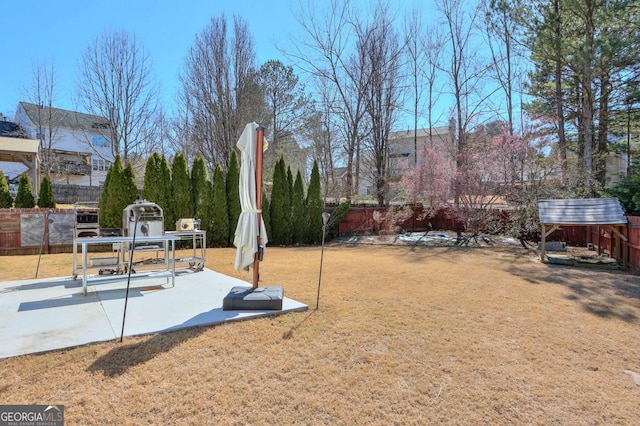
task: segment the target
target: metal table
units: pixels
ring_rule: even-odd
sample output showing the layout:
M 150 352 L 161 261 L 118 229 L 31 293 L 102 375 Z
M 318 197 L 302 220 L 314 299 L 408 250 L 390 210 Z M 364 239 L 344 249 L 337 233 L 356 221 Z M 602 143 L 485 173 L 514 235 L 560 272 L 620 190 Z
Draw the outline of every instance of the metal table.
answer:
M 181 231 L 165 231 L 165 235 L 172 235 L 176 236 L 181 240 L 191 241 L 193 250 L 193 257 L 180 259 L 178 260 L 184 262 L 189 262 L 190 266 L 192 263 L 195 270 L 201 270 L 204 266 L 206 259 L 206 231 L 202 230 L 195 230 L 185 231 L 179 230 Z
M 122 254 L 123 261 L 125 261 L 124 248 L 125 242 L 127 247 L 133 242 L 133 237 L 118 237 L 91 237 L 77 238 L 75 244 L 81 244 L 82 260 L 82 279 L 83 293 L 87 295 L 87 285 L 103 282 L 112 282 L 127 279 L 128 275 L 124 274 L 93 277 L 88 277 L 88 247 L 91 245 L 119 243 Z M 175 267 L 176 263 L 175 254 L 175 242 L 181 238 L 176 235 L 165 234 L 157 236 L 144 236 L 136 237 L 135 242 L 138 243 L 163 242 L 170 243 L 171 259 L 169 256 L 169 248 L 167 244 L 163 244 L 165 253 L 164 270 L 147 271 L 139 273 L 131 274 L 131 279 L 154 278 L 166 277 L 169 284 L 169 277 L 173 286 L 175 283 Z M 75 258 L 74 256 L 74 272 L 75 270 Z M 117 258 L 120 259 L 120 252 Z

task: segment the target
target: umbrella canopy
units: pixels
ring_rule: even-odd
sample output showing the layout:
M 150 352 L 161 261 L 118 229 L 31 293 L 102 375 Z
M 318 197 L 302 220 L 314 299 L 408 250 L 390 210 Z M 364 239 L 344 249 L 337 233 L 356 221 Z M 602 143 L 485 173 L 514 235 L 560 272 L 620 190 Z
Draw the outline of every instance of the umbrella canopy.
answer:
M 259 126 L 255 123 L 248 123 L 245 128 L 236 146 L 240 149 L 241 160 L 239 188 L 241 211 L 234 237 L 234 244 L 237 248 L 235 263 L 236 271 L 242 269 L 247 270 L 254 262 L 254 258 L 259 249 L 259 245 L 265 247 L 268 240 L 264 223 L 257 201 L 257 188 L 261 183 L 256 182 L 257 155 L 263 155 L 257 152 L 257 130 Z M 267 149 L 266 141 L 263 146 L 263 151 Z M 258 234 L 261 240 L 258 244 Z

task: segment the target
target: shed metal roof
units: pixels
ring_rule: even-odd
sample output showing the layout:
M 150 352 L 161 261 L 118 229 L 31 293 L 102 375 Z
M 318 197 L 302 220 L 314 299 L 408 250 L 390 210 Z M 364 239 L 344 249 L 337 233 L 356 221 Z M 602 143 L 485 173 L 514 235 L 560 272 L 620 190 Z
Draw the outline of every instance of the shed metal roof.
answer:
M 618 199 L 614 198 L 593 198 L 589 199 L 550 199 L 538 201 L 540 224 L 567 225 L 605 225 L 626 224 L 627 220 L 626 216 Z

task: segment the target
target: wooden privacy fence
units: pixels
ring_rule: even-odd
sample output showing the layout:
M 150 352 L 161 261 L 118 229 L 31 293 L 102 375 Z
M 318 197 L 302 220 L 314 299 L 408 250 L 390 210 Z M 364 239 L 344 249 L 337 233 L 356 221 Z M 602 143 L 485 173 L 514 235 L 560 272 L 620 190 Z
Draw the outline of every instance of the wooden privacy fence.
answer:
M 640 271 L 640 217 L 634 216 L 628 216 L 627 234 L 628 242 L 628 261 L 629 267 L 635 271 Z
M 385 218 L 390 208 L 358 207 L 352 207 L 339 225 L 338 234 L 343 235 L 372 233 L 376 234 L 388 228 Z M 462 229 L 462 224 L 452 215 L 443 209 L 437 211 L 431 214 L 425 214 L 424 209 L 420 206 L 410 206 L 412 212 L 409 218 L 397 224 L 402 230 L 409 231 L 422 231 L 430 229 L 447 230 L 455 230 Z
M 579 246 L 586 246 L 591 243 L 599 254 L 614 255 L 615 249 L 610 233 L 598 226 L 563 226 L 550 235 L 548 241 L 565 241 L 568 245 Z M 384 221 L 380 222 L 376 220 L 376 211 L 384 218 L 388 208 L 356 207 L 351 209 L 339 225 L 339 235 L 378 233 L 385 229 Z M 461 228 L 462 224 L 444 210 L 438 211 L 429 216 L 424 214 L 424 210 L 419 206 L 412 207 L 413 212 L 410 218 L 399 224 L 400 228 L 405 231 L 423 231 L 429 229 L 454 231 Z M 632 216 L 627 216 L 628 226 L 622 228 L 624 234 L 628 239 L 627 259 L 629 268 L 640 273 L 640 217 Z M 498 211 L 497 214 L 506 220 L 508 216 L 508 211 Z

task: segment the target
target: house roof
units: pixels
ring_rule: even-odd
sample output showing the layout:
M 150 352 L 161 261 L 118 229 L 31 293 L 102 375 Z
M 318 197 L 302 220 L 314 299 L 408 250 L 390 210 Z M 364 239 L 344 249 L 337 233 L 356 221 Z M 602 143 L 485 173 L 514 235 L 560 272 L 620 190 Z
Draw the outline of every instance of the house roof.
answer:
M 414 131 L 412 128 L 411 130 L 401 131 L 393 131 L 389 133 L 388 140 L 399 140 L 408 138 L 413 139 L 414 135 Z M 448 135 L 452 130 L 447 126 L 441 126 L 439 127 L 433 127 L 431 130 L 431 134 L 435 136 Z M 430 131 L 428 128 L 416 129 L 416 134 L 417 138 L 422 138 L 430 136 Z
M 28 138 L 26 133 L 19 124 L 13 122 L 7 121 L 0 121 L 0 137 L 21 138 Z
M 94 133 L 101 133 L 107 130 L 110 126 L 109 122 L 106 118 L 90 114 L 56 108 L 51 108 L 51 121 L 52 127 L 60 128 L 64 128 L 72 130 L 88 131 Z M 39 120 L 39 114 L 40 106 L 38 105 L 20 101 L 19 106 L 23 108 L 32 123 L 38 124 Z M 46 111 L 50 107 L 41 107 Z M 45 117 L 49 116 L 48 112 Z
M 538 201 L 540 223 L 551 225 L 605 225 L 626 224 L 627 220 L 626 216 L 618 199 L 614 198 L 592 198 L 590 199 L 550 199 Z

